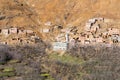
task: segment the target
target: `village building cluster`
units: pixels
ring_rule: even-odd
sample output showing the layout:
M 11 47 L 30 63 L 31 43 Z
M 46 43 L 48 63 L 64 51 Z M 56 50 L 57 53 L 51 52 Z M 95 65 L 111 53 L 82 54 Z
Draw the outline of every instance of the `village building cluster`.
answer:
M 101 18 L 91 18 L 93 19 L 89 19 L 86 23 L 84 29 L 85 30 L 81 32 L 77 32 L 79 31 L 77 27 L 76 26 L 72 27 L 67 27 L 69 28 L 63 29 L 61 30 L 61 34 L 59 34 L 56 38 L 56 40 L 54 44 L 56 43 L 57 44 L 59 42 L 61 42 L 61 45 L 53 46 L 54 49 L 54 46 L 56 50 L 62 50 L 63 47 L 61 46 L 63 43 L 64 48 L 65 46 L 65 42 L 67 46 L 68 47 L 63 49 L 65 49 L 73 47 L 77 44 L 80 45 L 89 45 L 104 44 L 108 44 L 109 46 L 109 47 L 113 44 L 117 43 L 118 45 L 120 42 L 120 30 L 116 28 L 113 27 L 104 29 L 104 27 L 100 24 L 107 23 L 112 20 Z
M 27 30 L 15 28 L 9 28 L 7 29 L 0 29 L 0 34 L 5 35 L 3 36 L 8 36 L 12 34 L 19 34 L 17 35 L 22 34 L 31 34 L 35 33 L 31 30 Z
M 65 28 L 63 28 L 63 26 L 59 24 L 60 25 L 54 25 L 49 21 L 45 23 L 43 28 L 39 31 L 43 33 L 43 34 L 45 33 L 47 35 L 46 33 L 53 35 L 54 33 L 54 39 L 55 39 L 53 43 L 52 43 L 54 51 L 55 50 L 68 50 L 66 49 L 71 48 L 77 45 L 90 45 L 103 44 L 107 44 L 111 45 L 116 43 L 119 44 L 120 42 L 120 30 L 114 27 L 104 28 L 103 24 L 106 24 L 111 23 L 112 20 L 103 18 L 99 17 L 101 18 L 92 18 L 87 21 L 84 26 L 84 30 L 81 32 L 78 26 L 69 25 L 69 27 Z M 0 37 L 1 35 L 0 43 L 2 44 L 6 44 L 11 45 L 9 44 L 17 45 L 34 44 L 36 43 L 36 39 L 38 41 L 40 39 L 36 34 L 35 32 L 29 29 L 19 28 L 15 27 L 11 27 L 11 28 L 0 29 Z M 56 35 L 58 36 L 55 36 Z
M 100 43 L 104 43 L 108 44 L 119 43 L 120 41 L 120 30 L 116 28 L 108 28 L 104 30 L 106 31 L 102 31 L 102 26 L 100 24 L 101 22 L 104 23 L 104 18 L 92 18 L 94 19 L 89 19 L 85 26 L 85 30 L 82 34 L 81 32 L 77 40 L 82 44 L 92 44 L 96 43 L 94 44 L 98 43 L 96 44 Z
M 39 39 L 38 35 L 37 37 L 34 31 L 30 30 L 28 30 L 20 28 L 12 27 L 13 28 L 0 29 L 0 33 L 1 39 L 0 40 L 0 44 L 14 45 L 20 45 L 31 44 L 35 44 L 37 39 Z M 3 40 L 2 38 L 3 36 Z

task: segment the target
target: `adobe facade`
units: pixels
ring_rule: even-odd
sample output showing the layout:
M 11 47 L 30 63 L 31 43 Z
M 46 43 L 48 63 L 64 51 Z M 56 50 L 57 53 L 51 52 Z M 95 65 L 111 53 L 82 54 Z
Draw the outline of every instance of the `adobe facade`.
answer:
M 34 40 L 39 39 L 41 39 L 37 37 L 39 36 L 36 36 L 35 32 L 31 30 L 25 29 L 20 29 L 15 27 L 13 28 L 1 29 L 0 32 L 1 37 L 4 37 L 2 38 L 4 39 L 1 38 L 0 40 L 0 44 L 14 45 L 29 45 L 27 44 L 32 45 L 33 45 L 37 42 Z
M 69 46 L 72 47 L 76 45 L 76 44 L 83 45 L 91 45 L 102 44 L 106 44 L 107 47 L 107 44 L 110 48 L 110 45 L 115 44 L 119 44 L 120 42 L 120 29 L 111 27 L 107 28 L 105 28 L 101 25 L 104 24 L 112 23 L 111 22 L 112 20 L 111 19 L 99 18 L 93 18 L 89 19 L 86 23 L 84 27 L 84 31 L 80 32 L 77 32 L 80 30 L 76 29 L 78 28 L 74 26 L 72 27 L 67 27 L 66 29 L 62 29 L 61 32 L 63 32 L 56 37 L 56 42 L 64 42 L 68 43 L 66 41 L 70 42 L 69 43 Z M 67 36 L 65 35 L 68 34 Z

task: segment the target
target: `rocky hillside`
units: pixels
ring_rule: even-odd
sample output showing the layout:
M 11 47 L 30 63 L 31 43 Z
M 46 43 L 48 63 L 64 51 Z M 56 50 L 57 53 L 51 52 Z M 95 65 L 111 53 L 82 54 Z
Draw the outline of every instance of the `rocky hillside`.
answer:
M 53 1 L 49 0 L 0 0 L 0 11 L 1 17 L 3 17 L 4 18 L 0 20 L 1 28 L 3 27 L 16 26 L 21 27 L 30 28 L 38 32 L 41 27 L 43 27 L 43 24 L 48 21 L 51 21 L 54 25 L 59 24 L 64 26 L 65 28 L 69 23 L 70 25 L 79 26 L 81 29 L 86 21 L 90 18 L 93 17 L 102 17 L 115 19 L 119 19 L 120 17 L 120 1 L 118 0 L 51 0 Z M 41 37 L 41 34 L 40 35 Z
M 120 11 L 119 9 L 120 5 L 119 0 L 64 0 L 66 1 L 60 0 L 51 0 L 53 1 L 47 0 L 27 0 L 26 2 L 32 7 L 35 9 L 36 13 L 38 13 L 41 20 L 41 21 L 45 22 L 44 21 L 52 20 L 51 21 L 56 23 L 65 24 L 65 25 L 70 23 L 75 25 L 79 25 L 82 21 L 86 21 L 85 20 L 95 16 L 98 16 L 112 18 L 120 18 Z

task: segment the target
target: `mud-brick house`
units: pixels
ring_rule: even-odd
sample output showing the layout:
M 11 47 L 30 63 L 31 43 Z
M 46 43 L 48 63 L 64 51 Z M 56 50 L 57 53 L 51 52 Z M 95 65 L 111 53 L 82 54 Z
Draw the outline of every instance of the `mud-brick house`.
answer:
M 96 21 L 100 22 L 104 22 L 104 18 L 102 17 L 98 17 L 93 19 L 97 20 Z
M 120 36 L 118 35 L 113 34 L 110 38 L 110 39 L 113 43 L 117 43 L 120 42 Z
M 94 33 L 98 32 L 98 31 L 100 28 L 100 26 L 98 25 L 93 25 L 91 28 L 91 32 Z
M 23 40 L 22 43 L 22 45 L 34 45 L 35 43 L 35 41 L 27 40 Z
M 20 44 L 23 45 L 28 45 L 29 43 L 29 42 L 28 38 L 23 38 L 19 39 Z
M 32 34 L 35 33 L 31 30 L 26 30 L 26 33 L 28 34 Z
M 96 43 L 103 43 L 103 38 L 102 37 L 98 37 L 97 39 L 96 37 Z
M 85 42 L 86 37 L 85 36 L 81 36 L 80 34 L 78 41 L 79 40 L 81 44 L 84 44 Z
M 26 35 L 30 37 L 31 36 L 35 36 L 35 33 L 31 30 L 26 30 L 25 29 Z
M 103 38 L 107 38 L 109 35 L 107 30 L 106 32 L 102 32 L 101 35 Z
M 26 30 L 20 29 L 18 30 L 18 34 L 21 34 L 19 35 L 23 34 L 22 35 L 25 34 L 26 34 Z
M 0 42 L 0 44 L 1 44 L 5 45 L 9 43 L 5 42 Z
M 7 41 L 9 45 L 19 45 L 19 43 L 18 38 L 13 38 Z
M 99 17 L 98 19 L 97 17 L 97 21 L 101 21 L 104 22 L 104 18 L 103 17 Z
M 44 23 L 45 26 L 52 26 L 52 22 L 48 21 L 49 22 Z
M 118 42 L 120 43 L 120 35 L 118 38 Z
M 11 34 L 18 34 L 18 29 L 16 28 L 9 28 L 10 35 Z
M 96 18 L 91 18 L 93 19 L 89 19 L 88 22 L 93 23 L 93 24 L 97 21 Z
M 41 31 L 44 33 L 49 33 L 50 31 L 50 29 L 46 28 L 45 28 Z
M 90 44 L 90 40 L 86 40 L 85 39 L 84 44 Z
M 66 41 L 65 34 L 61 33 L 63 34 L 59 34 L 56 38 L 56 41 L 61 42 L 65 42 Z
M 110 28 L 112 29 L 108 29 L 108 34 L 111 35 L 120 35 L 120 30 L 115 28 Z
M 65 29 L 61 29 L 61 32 L 64 33 L 67 31 L 71 32 L 69 30 Z
M 85 31 L 90 31 L 91 27 L 92 27 L 92 23 L 87 22 L 85 26 Z
M 1 34 L 8 36 L 9 34 L 9 29 L 1 29 Z
M 96 44 L 96 38 L 92 37 L 90 37 L 90 43 L 92 44 Z

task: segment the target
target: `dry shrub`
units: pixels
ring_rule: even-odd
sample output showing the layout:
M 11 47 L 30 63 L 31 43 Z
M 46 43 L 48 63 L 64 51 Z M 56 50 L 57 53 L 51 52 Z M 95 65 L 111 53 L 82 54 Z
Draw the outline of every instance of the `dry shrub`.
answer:
M 14 59 L 18 60 L 22 61 L 20 60 L 26 60 L 24 59 L 34 57 L 38 56 L 36 57 L 40 56 L 44 56 L 45 54 L 45 44 L 43 43 L 39 43 L 34 46 L 29 45 L 19 46 L 12 46 L 4 45 L 0 45 L 0 62 L 6 62 L 8 60 Z
M 119 68 L 120 64 L 120 47 L 118 46 L 113 45 L 112 47 L 100 46 L 94 46 L 78 47 L 73 47 L 75 48 L 68 51 L 70 52 L 72 56 L 77 56 L 82 58 L 87 61 L 83 64 L 82 65 L 82 71 L 80 71 L 85 73 L 82 77 L 83 80 L 117 80 L 117 79 L 119 80 L 120 74 L 120 66 Z

